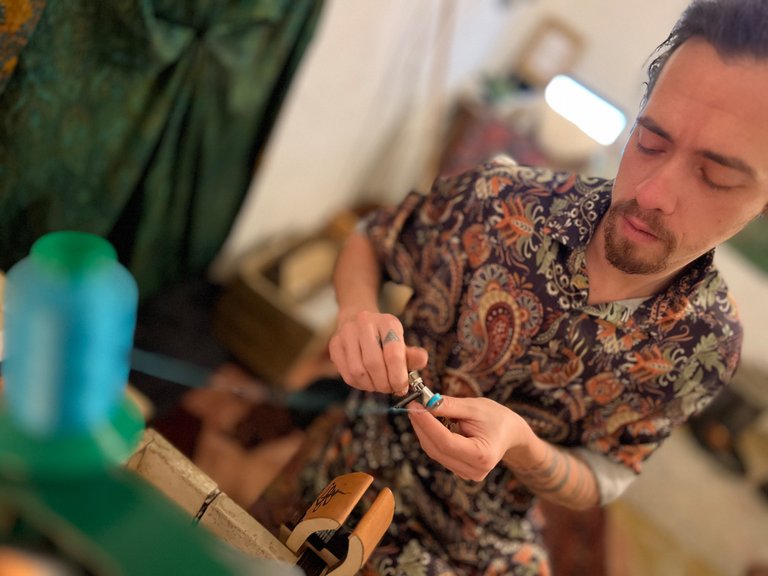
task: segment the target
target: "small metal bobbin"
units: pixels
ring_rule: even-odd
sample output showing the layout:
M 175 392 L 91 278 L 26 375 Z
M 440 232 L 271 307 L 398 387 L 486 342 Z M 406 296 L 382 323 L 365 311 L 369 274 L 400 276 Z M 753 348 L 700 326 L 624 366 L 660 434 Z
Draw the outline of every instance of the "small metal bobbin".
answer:
M 409 382 L 409 386 L 414 395 L 417 393 L 421 396 L 421 403 L 428 409 L 436 408 L 443 401 L 442 396 L 438 393 L 433 393 L 424 383 L 422 378 L 417 370 L 414 370 L 408 373 Z

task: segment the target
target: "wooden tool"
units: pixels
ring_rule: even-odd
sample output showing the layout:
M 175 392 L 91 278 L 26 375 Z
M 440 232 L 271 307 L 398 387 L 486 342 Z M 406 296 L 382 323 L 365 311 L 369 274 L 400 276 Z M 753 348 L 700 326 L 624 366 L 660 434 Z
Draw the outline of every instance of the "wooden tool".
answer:
M 390 525 L 394 515 L 394 496 L 388 488 L 381 490 L 368 510 L 351 532 L 344 527 L 344 523 L 373 481 L 372 476 L 361 472 L 354 472 L 337 477 L 321 492 L 295 527 L 286 535 L 284 543 L 298 558 L 297 565 L 309 576 L 352 576 L 360 570 Z

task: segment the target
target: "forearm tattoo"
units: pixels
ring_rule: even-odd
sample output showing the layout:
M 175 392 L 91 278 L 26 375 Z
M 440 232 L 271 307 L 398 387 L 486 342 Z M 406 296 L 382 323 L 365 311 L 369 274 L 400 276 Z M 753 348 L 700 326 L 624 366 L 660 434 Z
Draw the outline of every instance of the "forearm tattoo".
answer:
M 548 444 L 543 460 L 532 467 L 527 469 L 514 468 L 515 474 L 520 481 L 536 494 L 566 506 L 578 508 L 591 506 L 597 504 L 599 499 L 596 480 L 589 466 L 581 459 L 565 450 Z

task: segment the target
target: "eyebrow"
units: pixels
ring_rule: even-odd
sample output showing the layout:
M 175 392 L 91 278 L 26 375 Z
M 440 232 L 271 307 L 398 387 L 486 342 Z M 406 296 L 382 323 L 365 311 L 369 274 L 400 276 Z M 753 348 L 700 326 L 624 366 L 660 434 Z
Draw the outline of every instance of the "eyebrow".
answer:
M 743 173 L 752 179 L 756 179 L 757 175 L 755 170 L 746 162 L 736 157 L 724 155 L 710 150 L 702 150 L 697 152 L 704 157 L 723 166 L 736 170 Z M 673 142 L 671 135 L 648 116 L 642 116 L 637 119 L 638 124 L 662 138 L 670 142 Z

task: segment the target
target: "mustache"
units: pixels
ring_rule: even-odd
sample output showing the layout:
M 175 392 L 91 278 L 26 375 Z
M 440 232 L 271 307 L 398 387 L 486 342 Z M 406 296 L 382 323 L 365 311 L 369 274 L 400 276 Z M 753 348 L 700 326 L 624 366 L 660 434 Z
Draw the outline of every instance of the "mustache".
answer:
M 674 236 L 666 229 L 661 220 L 661 215 L 654 211 L 646 211 L 641 208 L 635 199 L 631 200 L 627 200 L 611 206 L 610 210 L 614 213 L 614 217 L 619 216 L 630 216 L 640 221 L 647 229 L 652 234 L 661 240 L 667 243 L 675 243 Z

